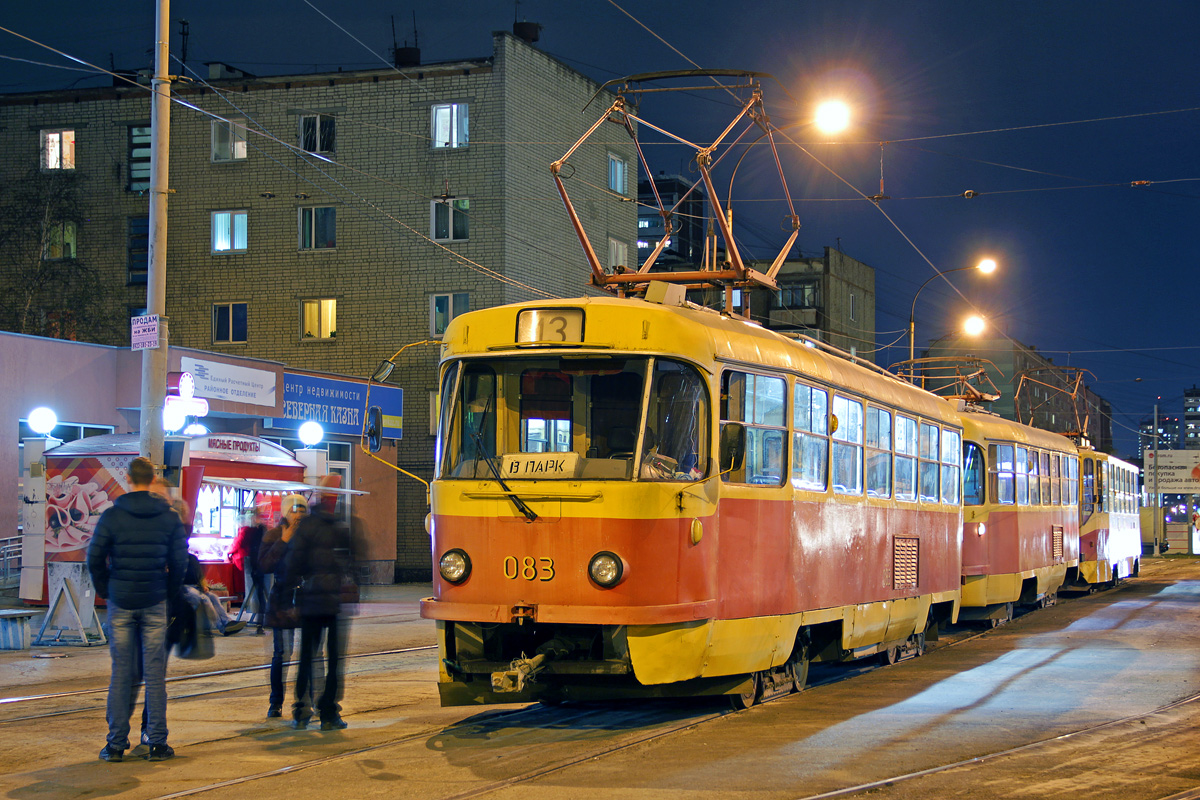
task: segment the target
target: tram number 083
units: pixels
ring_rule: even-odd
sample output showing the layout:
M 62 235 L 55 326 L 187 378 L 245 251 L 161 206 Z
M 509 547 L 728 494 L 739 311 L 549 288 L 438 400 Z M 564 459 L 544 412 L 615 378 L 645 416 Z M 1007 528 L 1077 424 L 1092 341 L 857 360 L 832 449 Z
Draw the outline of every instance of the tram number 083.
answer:
M 504 577 L 511 580 L 523 579 L 529 581 L 551 581 L 555 576 L 553 559 L 546 557 L 535 558 L 529 555 L 519 559 L 514 556 L 506 556 L 503 561 Z

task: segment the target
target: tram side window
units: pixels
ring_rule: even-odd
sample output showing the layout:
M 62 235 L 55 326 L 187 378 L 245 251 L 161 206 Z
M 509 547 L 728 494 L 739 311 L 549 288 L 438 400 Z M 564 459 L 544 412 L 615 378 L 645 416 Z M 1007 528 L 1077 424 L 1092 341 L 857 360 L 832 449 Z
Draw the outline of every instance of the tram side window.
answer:
M 445 393 L 453 390 L 451 372 L 447 372 L 447 384 L 444 388 L 443 408 L 453 415 L 453 420 L 443 426 L 443 430 L 453 431 L 444 444 L 446 451 L 445 474 L 455 477 L 475 477 L 488 475 L 487 459 L 496 457 L 496 375 L 489 366 L 471 363 L 463 371 L 457 405 L 445 401 Z
M 895 460 L 895 495 L 898 500 L 916 501 L 916 487 L 918 440 L 918 425 L 916 420 L 905 416 L 896 415 Z
M 892 444 L 891 428 L 892 424 L 892 415 L 888 410 L 868 406 L 866 413 L 866 485 L 868 497 L 888 498 L 891 494 Z
M 1043 504 L 1050 504 L 1051 500 L 1050 453 L 1042 453 L 1040 457 L 1041 465 L 1039 476 L 1041 487 L 1041 500 Z
M 722 375 L 721 420 L 728 422 L 742 422 L 746 429 L 746 448 L 743 469 L 725 474 L 724 479 L 731 482 L 782 486 L 784 473 L 784 444 L 786 433 L 786 383 L 784 378 L 729 371 Z
M 1030 450 L 1028 456 L 1028 467 L 1029 499 L 1030 505 L 1040 505 L 1042 501 L 1041 496 L 1039 473 L 1040 454 L 1035 450 Z
M 960 499 L 961 489 L 960 471 L 961 447 L 961 435 L 958 431 L 944 430 L 942 434 L 942 451 L 941 482 L 942 502 L 958 505 Z
M 792 484 L 797 488 L 825 492 L 829 449 L 828 432 L 828 394 L 823 390 L 810 387 L 798 382 L 794 387 L 794 406 L 793 423 L 795 431 L 793 441 Z
M 708 396 L 704 382 L 692 367 L 674 361 L 660 359 L 656 361 L 643 444 L 643 455 L 640 477 L 645 480 L 697 480 L 703 476 L 708 466 L 708 450 L 707 435 L 709 423 Z
M 1010 445 L 990 445 L 990 456 L 992 464 L 993 494 L 998 504 L 1014 504 L 1015 500 L 1014 457 L 1014 447 Z
M 832 468 L 832 481 L 835 493 L 857 495 L 862 493 L 863 439 L 863 406 L 861 402 L 834 395 L 832 411 L 837 424 L 833 432 Z
M 1069 456 L 1064 459 L 1064 472 L 1066 472 L 1063 491 L 1064 499 L 1063 501 L 1064 505 L 1077 505 L 1079 498 L 1078 493 L 1079 489 L 1078 480 L 1078 458 Z
M 1028 449 L 1016 446 L 1014 466 L 1016 489 L 1016 504 L 1022 506 L 1029 506 L 1028 462 Z
M 972 442 L 965 442 L 964 447 L 963 470 L 963 504 L 972 506 L 981 505 L 985 502 L 984 488 L 985 470 L 983 451 L 978 445 Z
M 572 377 L 557 371 L 531 369 L 522 372 L 520 380 L 520 452 L 566 452 L 572 450 Z
M 937 426 L 926 423 L 920 423 L 918 478 L 919 497 L 922 502 L 938 502 L 939 498 L 938 486 L 939 482 L 939 430 Z
M 1082 519 L 1086 521 L 1095 511 L 1095 505 L 1096 501 L 1095 492 L 1094 460 L 1086 457 L 1082 462 L 1082 488 L 1081 509 Z

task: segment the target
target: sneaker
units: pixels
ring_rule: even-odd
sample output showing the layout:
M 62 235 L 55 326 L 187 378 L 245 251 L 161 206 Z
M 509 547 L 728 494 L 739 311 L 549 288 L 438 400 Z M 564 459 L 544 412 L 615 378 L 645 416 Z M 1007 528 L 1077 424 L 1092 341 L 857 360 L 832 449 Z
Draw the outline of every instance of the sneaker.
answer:
M 320 730 L 325 731 L 342 730 L 347 728 L 348 724 L 340 717 L 335 717 L 331 719 L 322 719 L 320 726 Z
M 273 705 L 275 704 L 269 706 L 267 714 L 266 713 L 267 718 L 277 718 L 282 716 L 281 707 L 280 705 Z
M 146 758 L 147 761 L 155 762 L 162 761 L 173 758 L 175 754 L 173 748 L 165 744 L 159 745 L 151 745 L 149 753 Z
M 109 762 L 122 762 L 124 757 L 124 750 L 115 748 L 110 744 L 106 744 L 99 754 L 99 759 Z
M 143 731 L 140 737 L 140 743 L 131 750 L 129 754 L 131 758 L 145 758 L 148 754 L 150 750 L 150 744 L 147 734 Z
M 247 622 L 243 620 L 231 621 L 226 624 L 222 630 L 223 636 L 229 636 L 237 633 L 246 627 Z
M 303 730 L 307 729 L 309 720 L 306 718 L 301 718 L 299 719 L 293 719 L 290 724 L 290 727 L 296 730 Z

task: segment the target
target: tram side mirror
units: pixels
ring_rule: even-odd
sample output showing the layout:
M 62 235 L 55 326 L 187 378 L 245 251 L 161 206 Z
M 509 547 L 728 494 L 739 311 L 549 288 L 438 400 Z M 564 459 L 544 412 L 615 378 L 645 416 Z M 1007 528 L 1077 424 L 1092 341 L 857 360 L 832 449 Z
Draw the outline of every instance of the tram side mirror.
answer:
M 742 469 L 745 455 L 745 446 L 746 434 L 744 424 L 733 422 L 723 424 L 720 433 L 720 472 Z
M 395 367 L 395 363 L 390 360 L 384 360 L 379 365 L 371 376 L 371 381 L 379 383 L 386 381 Z
M 372 406 L 368 408 L 367 415 L 366 437 L 369 451 L 374 453 L 380 451 L 382 444 L 382 409 L 378 406 Z

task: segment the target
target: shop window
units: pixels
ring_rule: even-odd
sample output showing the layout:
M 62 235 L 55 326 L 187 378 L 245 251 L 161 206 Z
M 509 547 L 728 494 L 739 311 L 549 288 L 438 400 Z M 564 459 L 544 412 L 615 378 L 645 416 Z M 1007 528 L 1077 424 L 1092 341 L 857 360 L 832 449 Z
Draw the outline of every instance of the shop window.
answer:
M 438 241 L 450 241 L 465 240 L 469 238 L 469 200 L 465 198 L 444 198 L 431 201 L 431 237 Z
M 246 120 L 242 119 L 218 119 L 211 122 L 211 160 L 216 163 L 243 160 L 247 158 Z
M 128 190 L 134 192 L 141 192 L 149 189 L 151 178 L 151 126 L 128 126 Z
M 45 130 L 41 131 L 42 168 L 48 170 L 73 170 L 75 166 L 75 132 L 71 129 L 61 129 L 59 130 Z
M 306 207 L 298 209 L 299 221 L 299 249 L 305 250 L 324 249 L 331 249 L 336 247 L 336 207 L 326 206 L 322 207 Z
M 336 148 L 336 119 L 330 114 L 307 114 L 299 116 L 299 140 L 301 149 L 307 152 L 317 154 L 325 154 L 334 153 Z
M 212 340 L 214 344 L 230 344 L 245 343 L 247 339 L 247 322 L 248 304 L 243 302 L 213 304 L 213 335 Z
M 211 245 L 213 253 L 238 253 L 247 251 L 248 235 L 248 212 L 243 210 L 212 212 L 212 226 Z
M 467 146 L 469 138 L 468 133 L 468 105 L 464 103 L 444 103 L 431 106 L 431 139 L 433 148 L 439 149 L 446 148 L 458 148 Z
M 450 322 L 456 317 L 469 311 L 469 293 L 455 293 L 451 294 L 435 294 L 430 297 L 430 336 L 439 337 L 444 334 Z
M 43 260 L 51 261 L 72 259 L 76 257 L 76 246 L 77 228 L 74 221 L 62 221 L 55 223 L 50 223 L 45 229 L 43 241 Z
M 333 339 L 337 337 L 336 314 L 336 299 L 323 298 L 303 300 L 301 306 L 301 338 L 305 340 L 324 340 Z

